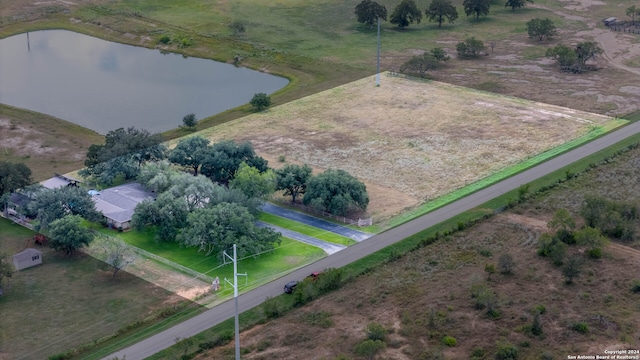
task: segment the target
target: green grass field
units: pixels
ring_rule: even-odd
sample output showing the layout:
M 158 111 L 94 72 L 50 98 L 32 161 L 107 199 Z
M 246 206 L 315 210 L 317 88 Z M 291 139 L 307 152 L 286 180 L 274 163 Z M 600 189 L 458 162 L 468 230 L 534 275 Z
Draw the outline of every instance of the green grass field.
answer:
M 175 242 L 156 242 L 153 237 L 153 231 L 149 230 L 144 232 L 134 231 L 119 233 L 105 229 L 100 231 L 110 236 L 122 238 L 125 242 L 210 277 L 233 278 L 233 268 L 230 264 L 224 265 L 222 257 L 214 254 L 208 256 L 203 252 L 199 252 L 196 248 L 190 247 L 186 248 Z M 321 249 L 286 238 L 282 238 L 282 243 L 273 250 L 254 257 L 239 258 L 238 271 L 249 274 L 248 281 L 249 287 L 254 287 L 259 284 L 272 280 L 293 269 L 310 263 L 326 255 Z

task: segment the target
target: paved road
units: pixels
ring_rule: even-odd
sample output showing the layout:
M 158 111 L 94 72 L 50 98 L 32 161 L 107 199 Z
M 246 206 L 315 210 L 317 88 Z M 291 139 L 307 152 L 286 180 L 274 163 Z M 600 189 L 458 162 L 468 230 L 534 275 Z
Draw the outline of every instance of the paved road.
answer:
M 291 239 L 306 243 L 310 245 L 318 247 L 325 251 L 329 255 L 333 254 L 337 252 L 346 248 L 346 246 L 328 242 L 306 235 L 287 229 L 283 228 L 270 224 L 258 221 L 256 225 L 263 227 L 268 227 L 280 233 L 284 236 Z
M 291 210 L 269 203 L 264 203 L 261 209 L 266 212 L 275 215 L 302 223 L 347 237 L 358 242 L 365 240 L 373 236 L 373 234 L 367 233 L 333 223 L 311 216 L 295 211 Z
M 368 255 L 420 231 L 435 225 L 465 211 L 480 205 L 494 198 L 545 175 L 640 132 L 640 121 L 628 126 L 555 158 L 503 181 L 411 221 L 370 238 L 369 240 L 358 243 L 296 271 L 280 279 L 240 295 L 238 300 L 240 313 L 261 304 L 266 298 L 281 294 L 283 285 L 289 281 L 302 279 L 311 272 L 327 268 L 338 268 Z M 174 339 L 190 337 L 232 317 L 234 313 L 234 301 L 230 300 L 195 317 L 109 356 L 105 360 L 117 356 L 122 359 L 126 355 L 126 360 L 141 360 L 176 343 Z

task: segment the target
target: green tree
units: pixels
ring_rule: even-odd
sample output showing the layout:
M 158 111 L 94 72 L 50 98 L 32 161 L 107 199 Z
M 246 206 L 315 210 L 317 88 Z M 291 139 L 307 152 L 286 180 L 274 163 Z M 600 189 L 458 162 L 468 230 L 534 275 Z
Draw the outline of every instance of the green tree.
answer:
M 16 190 L 24 187 L 28 185 L 32 182 L 30 168 L 24 164 L 20 163 L 15 163 L 0 161 L 0 203 L 6 215 L 7 207 L 6 202 L 10 194 Z
M 382 20 L 387 20 L 387 10 L 385 6 L 381 5 L 374 1 L 368 0 L 364 0 L 355 6 L 355 14 L 359 23 L 363 23 L 368 25 L 371 29 L 376 22 L 379 17 Z
M 431 57 L 432 56 L 436 61 L 441 62 L 445 62 L 449 60 L 450 58 L 447 54 L 444 49 L 440 47 L 437 47 L 430 50 Z
M 480 15 L 485 15 L 485 16 L 489 14 L 490 6 L 490 0 L 463 0 L 463 6 L 464 10 L 467 17 L 472 14 L 475 14 L 476 19 L 478 19 Z
M 247 142 L 238 144 L 231 140 L 225 140 L 212 145 L 208 155 L 201 166 L 201 173 L 212 180 L 226 186 L 233 178 L 241 163 L 244 162 L 249 166 L 257 168 L 261 172 L 266 171 L 268 167 L 265 159 L 256 155 L 251 143 Z
M 435 59 L 433 55 L 429 53 L 425 53 L 422 55 L 414 56 L 406 62 L 400 67 L 400 73 L 418 76 L 422 77 L 429 71 L 433 70 L 439 67 L 438 59 Z
M 425 10 L 425 14 L 428 20 L 431 21 L 438 22 L 438 27 L 441 27 L 442 22 L 446 19 L 450 23 L 454 23 L 458 17 L 458 13 L 455 6 L 451 2 L 450 0 L 433 0 L 429 6 L 430 7 Z
M 168 152 L 168 160 L 176 164 L 191 168 L 194 175 L 198 175 L 198 171 L 201 165 L 210 154 L 209 140 L 201 136 L 192 136 L 181 139 L 178 143 L 175 148 Z
M 456 47 L 457 52 L 459 57 L 467 58 L 474 57 L 478 57 L 482 52 L 486 51 L 486 47 L 482 41 L 477 39 L 474 37 L 470 37 L 463 42 L 459 42 Z
M 530 38 L 536 38 L 541 42 L 545 37 L 550 40 L 552 37 L 557 35 L 557 30 L 555 26 L 551 20 L 547 18 L 543 19 L 535 18 L 527 22 L 527 31 Z
M 422 17 L 422 12 L 418 8 L 414 0 L 402 0 L 396 7 L 391 15 L 390 19 L 390 23 L 394 24 L 401 28 L 408 27 L 411 23 L 415 23 L 420 24 Z
M 276 190 L 284 190 L 284 196 L 292 196 L 292 203 L 295 203 L 297 196 L 305 193 L 308 182 L 312 174 L 312 169 L 306 163 L 302 166 L 293 164 L 287 164 L 282 168 L 276 170 L 277 179 Z
M 131 264 L 136 260 L 137 256 L 131 247 L 123 241 L 117 238 L 103 238 L 98 240 L 98 246 L 102 248 L 105 254 L 104 262 L 112 268 L 112 276 L 115 277 L 120 270 L 124 270 L 127 266 Z M 92 246 L 96 245 L 95 240 Z
M 172 176 L 178 175 L 178 172 L 172 168 L 170 163 L 164 159 L 163 161 L 151 162 L 146 164 L 141 167 L 139 175 L 136 180 L 146 188 L 158 194 L 168 190 L 172 184 Z
M 570 71 L 576 73 L 584 72 L 587 62 L 594 59 L 599 54 L 603 52 L 596 42 L 581 42 L 576 45 L 575 50 L 561 44 L 547 50 L 546 56 L 555 59 L 560 66 L 562 71 Z
M 8 256 L 0 251 L 0 295 L 2 292 L 2 282 L 4 278 L 11 278 L 14 272 L 14 269 L 12 265 L 7 259 Z
M 505 7 L 511 7 L 513 12 L 517 8 L 521 8 L 525 7 L 527 2 L 533 3 L 533 0 L 506 0 Z
M 182 199 L 173 197 L 170 193 L 167 192 L 159 195 L 155 201 L 151 200 L 146 200 L 138 204 L 135 208 L 131 223 L 132 227 L 137 230 L 142 230 L 151 225 L 156 227 L 155 236 L 156 241 L 173 241 L 180 230 L 186 222 L 188 214 L 187 204 Z
M 49 224 L 49 246 L 57 251 L 64 251 L 67 255 L 71 255 L 77 250 L 85 246 L 90 244 L 94 237 L 93 233 L 81 224 L 82 218 L 78 215 L 68 215 L 53 221 Z
M 18 189 L 29 185 L 32 181 L 30 168 L 26 165 L 22 163 L 15 163 L 3 161 L 0 161 L 0 196 L 11 193 Z
M 366 211 L 369 202 L 369 198 L 364 184 L 343 170 L 330 169 L 317 176 L 310 178 L 303 201 L 304 205 L 309 205 L 318 210 L 326 211 L 336 215 L 347 215 L 350 211 L 357 210 Z
M 98 221 L 101 217 L 100 213 L 95 210 L 95 205 L 90 195 L 82 189 L 75 187 L 64 187 L 53 189 L 42 189 L 35 194 L 32 202 L 28 205 L 31 213 L 35 214 L 37 222 L 35 227 L 37 230 L 42 229 L 47 229 L 52 222 L 69 215 L 79 215 L 90 221 Z
M 589 41 L 585 42 L 578 43 L 575 50 L 576 54 L 576 72 L 582 72 L 587 62 L 594 59 L 597 55 L 602 53 L 603 51 L 596 42 Z
M 547 49 L 545 56 L 552 58 L 558 62 L 562 71 L 570 71 L 573 67 L 576 62 L 577 58 L 575 51 L 563 44 L 559 44 L 554 47 Z
M 126 130 L 122 128 L 109 132 L 106 136 L 104 145 L 90 145 L 85 162 L 86 168 L 80 171 L 81 176 L 94 177 L 99 181 L 105 184 L 111 184 L 119 175 L 126 180 L 137 178 L 140 166 L 146 162 L 159 160 L 165 157 L 166 148 L 162 143 L 163 139 L 160 134 L 150 134 L 147 130 L 131 127 Z
M 275 190 L 277 179 L 275 172 L 271 169 L 261 172 L 256 168 L 249 166 L 243 162 L 238 169 L 234 178 L 229 183 L 230 187 L 239 190 L 249 198 L 258 198 L 263 199 L 272 194 Z
M 271 100 L 269 96 L 265 93 L 256 93 L 258 94 L 254 94 L 253 98 L 250 100 L 250 104 L 254 110 L 255 111 L 261 111 L 267 108 L 271 105 Z
M 603 235 L 599 229 L 590 227 L 586 227 L 575 232 L 575 237 L 576 241 L 579 245 L 583 245 L 588 248 L 588 252 L 591 257 L 597 258 L 601 257 L 602 248 L 608 243 L 608 239 Z
M 190 114 L 185 115 L 182 120 L 184 126 L 191 129 L 191 128 L 195 128 L 195 127 L 197 124 L 197 119 L 195 114 L 194 113 L 190 113 Z
M 281 242 L 280 235 L 269 228 L 256 226 L 256 219 L 242 205 L 227 203 L 220 203 L 210 208 L 198 209 L 188 216 L 186 227 L 178 234 L 178 241 L 187 246 L 195 246 L 201 251 L 206 251 L 207 255 L 216 252 L 220 253 L 231 248 L 233 244 L 237 244 L 237 256 L 242 257 L 258 254 L 265 251 L 273 249 L 274 245 Z
M 633 22 L 635 22 L 635 16 L 639 14 L 640 14 L 640 8 L 639 8 L 635 5 L 631 5 L 633 6 L 628 7 L 625 12 L 627 16 L 631 17 Z
M 574 242 L 574 234 L 576 227 L 575 221 L 567 210 L 563 208 L 556 210 L 551 220 L 547 223 L 547 227 L 555 231 L 555 236 L 561 241 L 570 244 Z
M 584 259 L 582 257 L 575 255 L 577 256 L 572 256 L 566 261 L 565 265 L 562 270 L 562 272 L 565 277 L 565 282 L 568 284 L 572 284 L 574 279 L 579 276 L 581 269 L 582 264 L 584 263 Z

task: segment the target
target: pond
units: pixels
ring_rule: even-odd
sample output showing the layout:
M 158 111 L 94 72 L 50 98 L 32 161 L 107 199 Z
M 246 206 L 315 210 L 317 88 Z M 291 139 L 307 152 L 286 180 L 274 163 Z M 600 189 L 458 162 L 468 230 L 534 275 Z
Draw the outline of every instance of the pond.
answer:
M 252 70 L 210 60 L 186 57 L 145 48 L 115 43 L 64 30 L 48 30 L 17 35 L 0 40 L 0 103 L 45 113 L 77 124 L 103 134 L 118 128 L 133 126 L 153 132 L 160 132 L 176 128 L 182 124 L 182 117 L 193 112 L 199 120 L 249 102 L 255 93 L 272 93 L 289 84 L 287 79 Z

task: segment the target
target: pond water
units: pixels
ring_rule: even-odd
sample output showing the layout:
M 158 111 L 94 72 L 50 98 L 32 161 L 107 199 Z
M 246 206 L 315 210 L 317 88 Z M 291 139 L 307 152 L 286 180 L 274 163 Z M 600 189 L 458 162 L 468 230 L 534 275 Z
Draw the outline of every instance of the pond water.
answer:
M 153 132 L 160 132 L 179 127 L 185 115 L 192 113 L 199 119 L 248 103 L 255 93 L 271 93 L 289 84 L 287 79 L 232 65 L 199 58 L 187 58 L 177 54 L 163 54 L 157 50 L 115 43 L 64 30 L 50 30 L 21 34 L 0 40 L 0 103 L 45 113 L 77 124 L 103 134 L 118 128 L 133 126 Z

